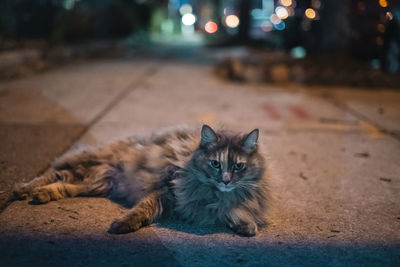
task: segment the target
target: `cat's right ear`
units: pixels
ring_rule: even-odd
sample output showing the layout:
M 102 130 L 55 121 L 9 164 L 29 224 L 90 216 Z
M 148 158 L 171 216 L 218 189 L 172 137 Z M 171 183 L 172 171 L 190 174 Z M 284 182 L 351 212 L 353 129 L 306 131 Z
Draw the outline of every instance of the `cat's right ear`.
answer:
M 259 132 L 259 130 L 257 129 L 255 129 L 249 133 L 244 139 L 243 147 L 244 147 L 246 151 L 251 152 L 256 148 L 258 140 Z
M 201 145 L 207 145 L 209 144 L 217 141 L 217 136 L 213 129 L 209 126 L 207 125 L 203 125 L 201 131 Z

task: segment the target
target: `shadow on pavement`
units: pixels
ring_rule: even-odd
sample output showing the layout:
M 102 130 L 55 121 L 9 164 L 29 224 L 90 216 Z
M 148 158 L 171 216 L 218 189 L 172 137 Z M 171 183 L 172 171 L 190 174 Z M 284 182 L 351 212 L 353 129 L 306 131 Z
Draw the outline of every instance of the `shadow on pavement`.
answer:
M 10 235 L 6 236 L 0 236 L 0 265 L 3 266 L 178 266 L 178 264 L 174 259 L 172 253 L 165 248 L 161 243 L 154 240 L 134 240 L 123 238 L 113 237 L 100 239 L 93 237 L 77 238 L 65 237 L 31 236 Z
M 8 205 L 11 198 L 12 187 L 16 183 L 30 180 L 34 177 L 47 169 L 55 157 L 59 156 L 68 149 L 85 130 L 85 125 L 69 111 L 48 99 L 38 90 L 32 88 L 28 89 L 23 84 L 18 87 L 0 90 L 0 176 L 0 212 Z
M 220 225 L 209 227 L 211 226 L 199 226 L 172 219 L 163 219 L 157 222 L 157 227 L 162 228 L 168 229 L 184 233 L 191 234 L 198 236 L 205 236 L 213 234 L 234 234 L 232 231 L 222 224 Z
M 204 238 L 200 237 L 176 238 L 163 243 L 155 237 L 150 238 L 141 236 L 138 238 L 133 234 L 122 236 L 90 237 L 51 237 L 44 235 L 15 235 L 11 234 L 0 236 L 0 265 L 5 266 L 180 266 L 230 266 L 238 265 L 261 266 L 353 266 L 400 266 L 400 244 L 387 245 L 339 242 L 332 244 L 316 242 L 271 242 L 248 238 L 238 238 L 224 239 L 204 242 Z

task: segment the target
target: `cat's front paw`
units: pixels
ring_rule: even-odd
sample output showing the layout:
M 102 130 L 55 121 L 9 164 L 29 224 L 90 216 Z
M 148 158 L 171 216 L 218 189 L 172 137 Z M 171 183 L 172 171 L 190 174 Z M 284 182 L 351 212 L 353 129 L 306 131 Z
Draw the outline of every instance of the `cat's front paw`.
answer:
M 32 195 L 32 199 L 31 204 L 35 204 L 35 205 L 48 203 L 51 199 L 51 197 L 48 191 L 46 190 L 41 189 L 37 189 L 33 191 Z
M 133 222 L 132 220 L 115 220 L 111 225 L 108 231 L 109 233 L 114 234 L 123 234 L 136 231 L 140 228 L 141 224 Z
M 258 230 L 256 223 L 252 222 L 250 223 L 244 223 L 237 225 L 236 224 L 233 228 L 232 226 L 233 231 L 240 235 L 245 236 L 255 236 Z

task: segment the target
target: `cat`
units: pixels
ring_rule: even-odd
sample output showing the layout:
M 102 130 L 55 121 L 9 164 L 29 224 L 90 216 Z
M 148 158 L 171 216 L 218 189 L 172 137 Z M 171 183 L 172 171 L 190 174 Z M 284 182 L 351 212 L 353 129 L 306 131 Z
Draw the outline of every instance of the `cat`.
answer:
M 202 225 L 215 224 L 224 224 L 240 235 L 249 236 L 255 235 L 259 228 L 266 224 L 266 212 L 268 201 L 267 176 L 265 160 L 259 152 L 258 145 L 259 130 L 256 129 L 245 135 L 235 135 L 222 131 L 214 131 L 209 125 L 203 125 L 201 131 L 192 129 L 173 129 L 144 138 L 132 137 L 97 150 L 87 150 L 60 158 L 53 165 L 49 171 L 27 183 L 18 184 L 14 191 L 16 199 L 32 198 L 31 204 L 41 204 L 68 197 L 85 196 L 106 197 L 129 208 L 127 214 L 112 223 L 108 232 L 114 234 L 133 232 L 144 226 L 148 225 L 163 216 L 173 216 L 185 221 Z

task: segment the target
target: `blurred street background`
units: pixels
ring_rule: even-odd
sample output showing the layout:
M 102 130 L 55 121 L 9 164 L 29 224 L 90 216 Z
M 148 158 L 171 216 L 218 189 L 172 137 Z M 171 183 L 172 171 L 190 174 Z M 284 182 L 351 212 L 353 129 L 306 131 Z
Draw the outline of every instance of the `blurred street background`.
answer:
M 1 0 L 0 5 L 0 266 L 242 266 L 400 266 L 400 0 L 204 0 Z M 105 199 L 93 198 L 73 198 L 36 206 L 26 201 L 13 201 L 12 188 L 15 183 L 28 181 L 47 170 L 53 160 L 74 148 L 85 146 L 100 146 L 135 134 L 146 135 L 166 127 L 181 125 L 199 125 L 203 123 L 245 132 L 260 128 L 260 145 L 270 167 L 271 204 L 268 216 L 269 224 L 254 238 L 239 237 L 226 228 L 197 226 L 173 221 L 162 221 L 133 233 L 117 236 L 106 233 L 110 223 L 124 212 L 123 208 Z

